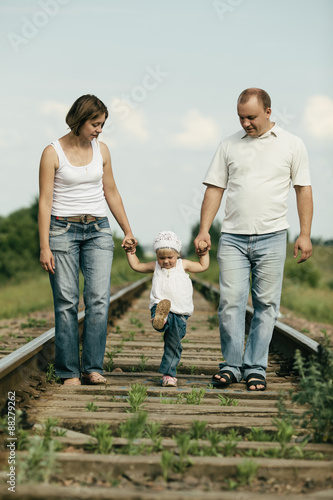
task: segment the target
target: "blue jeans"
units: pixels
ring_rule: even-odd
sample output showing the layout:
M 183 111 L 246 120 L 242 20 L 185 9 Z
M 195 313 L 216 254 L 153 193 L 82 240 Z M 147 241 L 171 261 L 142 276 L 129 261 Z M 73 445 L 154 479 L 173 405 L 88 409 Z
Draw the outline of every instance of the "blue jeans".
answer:
M 225 362 L 220 363 L 220 368 L 231 370 L 238 382 L 250 374 L 257 374 L 266 375 L 269 345 L 272 337 L 274 327 L 279 311 L 284 265 L 286 254 L 286 230 L 262 235 L 245 235 L 222 233 L 220 238 L 217 256 L 220 268 L 220 292 L 219 317 L 221 349 Z M 250 273 L 252 273 L 251 290 L 254 312 L 244 352 L 245 328 L 245 318 L 250 282 Z
M 94 372 L 103 373 L 103 363 L 105 350 L 111 278 L 111 269 L 114 244 L 107 217 L 99 218 L 97 222 L 85 223 L 61 221 L 52 216 L 50 230 L 50 247 L 55 259 L 55 274 L 49 274 L 53 293 L 55 314 L 55 372 L 61 378 L 69 378 L 80 377 L 80 373 L 87 373 Z M 79 302 L 79 272 L 80 268 L 84 277 L 84 292 L 85 314 L 82 339 L 82 355 L 80 364 L 79 341 L 79 331 L 77 318 Z
M 181 358 L 182 348 L 181 340 L 186 336 L 186 328 L 188 316 L 176 314 L 172 312 L 169 312 L 167 320 L 163 328 L 156 331 L 164 332 L 164 351 L 159 369 L 159 372 L 165 375 L 169 375 L 173 377 L 176 375 L 176 369 Z M 154 305 L 151 310 L 151 318 L 154 319 L 157 305 Z

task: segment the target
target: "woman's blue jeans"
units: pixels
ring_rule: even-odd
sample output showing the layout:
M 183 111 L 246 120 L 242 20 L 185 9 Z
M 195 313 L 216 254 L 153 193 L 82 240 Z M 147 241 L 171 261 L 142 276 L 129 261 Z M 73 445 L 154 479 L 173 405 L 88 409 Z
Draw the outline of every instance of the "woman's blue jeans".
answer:
M 86 223 L 61 221 L 52 216 L 50 230 L 50 247 L 55 259 L 55 274 L 49 274 L 53 293 L 55 316 L 55 372 L 61 378 L 69 378 L 80 377 L 80 374 L 94 372 L 103 373 L 103 364 L 106 341 L 106 334 L 110 296 L 111 270 L 114 244 L 109 223 L 107 217 L 98 218 L 97 222 Z M 79 302 L 79 272 L 80 268 L 84 277 L 84 290 L 83 295 L 85 306 L 85 314 L 82 339 L 82 354 L 80 363 L 78 319 L 77 318 Z
M 287 232 L 285 230 L 261 235 L 246 235 L 223 233 L 220 238 L 217 256 L 220 268 L 220 292 L 219 317 L 221 349 L 225 362 L 220 363 L 220 369 L 228 369 L 234 374 L 238 382 L 250 374 L 260 374 L 265 376 L 267 367 L 269 346 L 272 336 L 274 327 L 279 311 L 284 265 L 286 254 L 286 240 Z M 254 312 L 244 351 L 245 329 L 245 318 L 250 282 L 250 275 L 252 276 L 251 283 L 251 290 Z
M 175 376 L 177 367 L 181 358 L 182 350 L 181 340 L 185 337 L 188 316 L 176 314 L 172 312 L 169 312 L 167 321 L 162 329 L 156 331 L 164 332 L 164 351 L 159 369 L 159 372 L 165 375 Z M 155 315 L 157 304 L 151 308 L 151 318 L 153 319 Z

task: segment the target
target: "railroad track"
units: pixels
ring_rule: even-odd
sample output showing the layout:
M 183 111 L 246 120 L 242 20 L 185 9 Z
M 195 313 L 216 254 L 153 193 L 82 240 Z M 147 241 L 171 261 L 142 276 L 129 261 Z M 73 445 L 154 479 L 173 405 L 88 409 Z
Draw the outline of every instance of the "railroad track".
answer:
M 70 387 L 47 381 L 54 352 L 54 328 L 48 331 L 0 360 L 1 404 L 5 413 L 9 407 L 8 394 L 15 392 L 17 417 L 16 434 L 22 443 L 30 436 L 40 435 L 39 441 L 32 439 L 27 450 L 19 451 L 15 443 L 15 481 L 21 480 L 21 484 L 16 485 L 16 498 L 23 499 L 171 499 L 244 499 L 305 498 L 333 498 L 333 446 L 313 444 L 301 446 L 299 442 L 270 441 L 278 429 L 274 419 L 278 416 L 277 399 L 283 394 L 286 407 L 297 413 L 303 409 L 292 407 L 288 390 L 297 388 L 297 378 L 291 370 L 291 359 L 297 348 L 306 356 L 317 352 L 318 344 L 290 327 L 277 323 L 272 342 L 267 373 L 268 386 L 266 392 L 247 392 L 244 384 L 236 384 L 227 389 L 214 389 L 210 382 L 221 358 L 219 336 L 215 322 L 217 289 L 196 280 L 194 296 L 195 312 L 189 321 L 178 378 L 178 388 L 161 388 L 158 370 L 163 348 L 161 335 L 151 328 L 148 305 L 150 279 L 144 278 L 112 296 L 110 300 L 110 315 L 105 362 L 107 385 Z M 0 494 L 2 499 L 12 498 L 7 483 L 11 450 L 0 452 L 1 481 Z M 45 481 L 40 484 L 30 484 L 27 479 L 39 476 Z M 2 449 L 12 440 L 3 434 Z M 37 453 L 44 461 L 34 469 Z M 22 410 L 20 426 L 18 420 L 18 407 Z M 247 320 L 251 318 L 251 308 L 247 309 Z M 81 324 L 85 313 L 80 313 L 78 320 Z

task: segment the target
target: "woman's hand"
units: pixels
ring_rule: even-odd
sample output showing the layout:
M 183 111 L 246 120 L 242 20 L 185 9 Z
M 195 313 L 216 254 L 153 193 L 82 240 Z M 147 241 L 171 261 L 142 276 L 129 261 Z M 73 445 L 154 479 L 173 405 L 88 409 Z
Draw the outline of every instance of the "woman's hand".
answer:
M 55 264 L 54 257 L 50 249 L 46 250 L 41 249 L 40 254 L 40 262 L 42 269 L 43 269 L 48 272 L 54 274 L 55 272 Z
M 136 247 L 138 244 L 137 240 L 132 235 L 130 236 L 125 236 L 121 246 L 123 247 L 126 252 L 133 254 L 136 252 Z

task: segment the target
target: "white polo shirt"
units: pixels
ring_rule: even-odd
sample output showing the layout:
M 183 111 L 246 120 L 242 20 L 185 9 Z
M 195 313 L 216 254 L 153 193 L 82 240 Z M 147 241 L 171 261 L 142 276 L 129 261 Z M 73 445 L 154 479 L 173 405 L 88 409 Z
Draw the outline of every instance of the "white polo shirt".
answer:
M 304 186 L 311 185 L 307 152 L 304 144 L 301 139 L 276 125 L 260 137 L 250 137 L 242 130 L 222 141 L 215 154 L 204 179 L 203 184 L 227 189 L 226 194 L 225 216 L 222 225 L 222 232 L 241 234 L 265 234 L 285 229 L 290 227 L 287 221 L 287 200 L 290 184 Z

